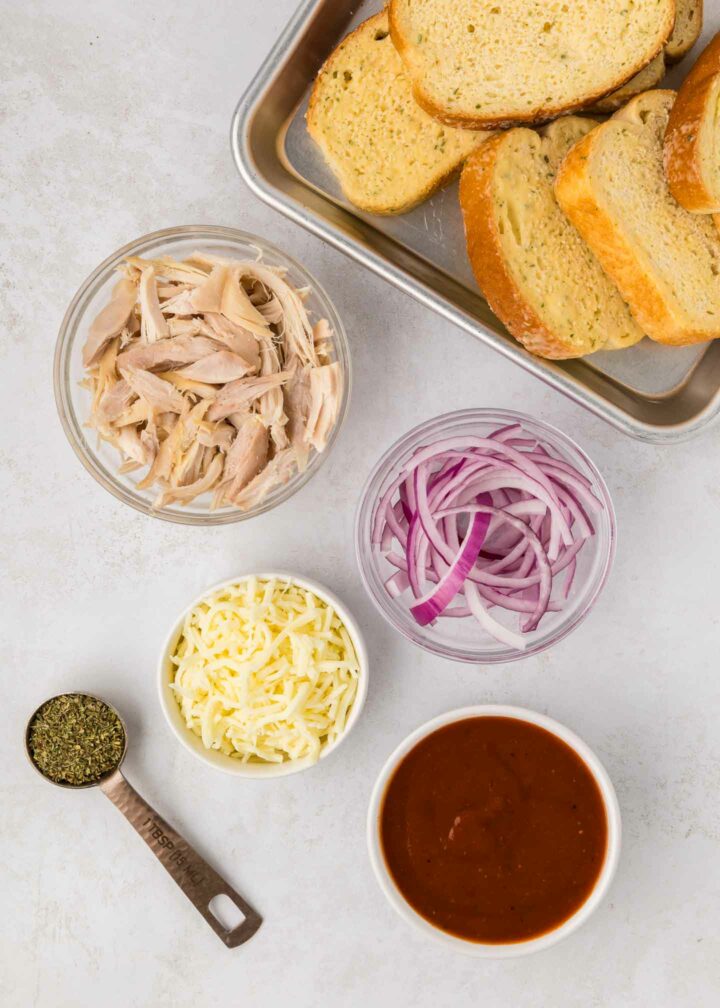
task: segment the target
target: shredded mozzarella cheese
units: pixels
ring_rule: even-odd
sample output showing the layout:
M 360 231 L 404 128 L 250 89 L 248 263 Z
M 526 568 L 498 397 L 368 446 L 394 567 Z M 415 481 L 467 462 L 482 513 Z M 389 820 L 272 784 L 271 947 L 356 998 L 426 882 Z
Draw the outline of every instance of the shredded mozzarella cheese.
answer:
M 317 761 L 322 752 L 343 733 L 357 692 L 359 665 L 353 642 L 335 609 L 307 589 L 288 581 L 248 578 L 225 587 L 200 602 L 188 614 L 171 660 L 175 668 L 172 686 L 187 727 L 200 737 L 206 749 L 217 749 L 244 762 Z

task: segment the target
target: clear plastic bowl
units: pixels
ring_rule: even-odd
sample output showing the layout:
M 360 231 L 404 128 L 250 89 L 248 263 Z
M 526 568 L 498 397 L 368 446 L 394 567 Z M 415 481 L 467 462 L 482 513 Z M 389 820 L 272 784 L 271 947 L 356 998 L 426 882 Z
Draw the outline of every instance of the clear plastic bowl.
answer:
M 607 579 L 615 553 L 616 529 L 614 508 L 604 480 L 592 462 L 572 440 L 555 428 L 517 412 L 486 409 L 472 409 L 442 415 L 415 428 L 390 447 L 373 469 L 364 488 L 356 518 L 356 553 L 362 580 L 376 607 L 392 626 L 412 642 L 437 655 L 454 660 L 482 664 L 503 663 L 535 655 L 562 640 L 587 616 Z M 486 436 L 498 428 L 512 423 L 521 423 L 525 431 L 541 440 L 588 479 L 596 496 L 603 504 L 602 512 L 593 518 L 596 534 L 588 540 L 578 555 L 577 569 L 568 600 L 562 611 L 546 613 L 537 630 L 528 635 L 528 646 L 523 650 L 517 650 L 491 638 L 473 618 L 440 618 L 425 628 L 414 621 L 404 598 L 391 598 L 383 584 L 397 569 L 390 564 L 371 540 L 372 521 L 376 504 L 416 450 L 443 437 L 462 435 Z
M 54 382 L 57 407 L 63 427 L 73 449 L 89 473 L 107 490 L 120 500 L 145 514 L 173 522 L 194 525 L 220 525 L 244 520 L 270 510 L 288 499 L 312 478 L 332 449 L 347 411 L 351 382 L 349 351 L 344 327 L 325 291 L 303 266 L 269 243 L 251 234 L 219 226 L 179 226 L 143 236 L 113 253 L 85 280 L 69 305 L 60 329 L 54 360 Z M 180 259 L 197 250 L 236 259 L 256 259 L 260 251 L 264 264 L 286 267 L 288 281 L 298 288 L 307 287 L 311 291 L 305 303 L 312 320 L 326 318 L 333 330 L 335 357 L 343 368 L 343 395 L 337 420 L 324 453 L 312 452 L 305 472 L 295 474 L 288 483 L 271 493 L 255 508 L 244 512 L 231 506 L 209 511 L 210 494 L 206 494 L 187 505 L 152 506 L 159 489 L 138 490 L 136 483 L 144 476 L 145 469 L 126 475 L 119 474 L 120 456 L 114 446 L 98 439 L 94 431 L 84 426 L 90 413 L 90 393 L 79 386 L 85 374 L 81 353 L 89 326 L 98 312 L 109 301 L 111 289 L 117 279 L 116 268 L 126 256 L 156 257 L 168 254 Z

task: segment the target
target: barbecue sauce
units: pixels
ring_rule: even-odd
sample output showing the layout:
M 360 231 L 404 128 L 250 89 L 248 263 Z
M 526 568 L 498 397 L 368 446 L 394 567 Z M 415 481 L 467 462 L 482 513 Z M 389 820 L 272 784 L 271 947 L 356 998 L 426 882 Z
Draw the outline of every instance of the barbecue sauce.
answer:
M 418 743 L 402 760 L 388 783 L 380 812 L 381 844 L 387 867 L 399 891 L 414 910 L 438 928 L 462 938 L 483 943 L 513 943 L 533 939 L 558 927 L 578 910 L 592 892 L 602 868 L 607 844 L 607 820 L 603 799 L 593 774 L 575 751 L 553 733 L 526 721 L 504 717 L 473 717 L 441 727 Z

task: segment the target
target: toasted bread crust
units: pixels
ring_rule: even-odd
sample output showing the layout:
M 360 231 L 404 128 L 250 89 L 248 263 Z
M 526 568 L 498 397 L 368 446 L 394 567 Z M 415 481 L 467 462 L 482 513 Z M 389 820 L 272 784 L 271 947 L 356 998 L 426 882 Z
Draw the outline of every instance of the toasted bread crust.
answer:
M 643 271 L 637 255 L 611 217 L 599 203 L 591 182 L 591 161 L 594 147 L 602 138 L 605 131 L 614 127 L 611 119 L 587 135 L 569 151 L 556 176 L 555 191 L 559 203 L 570 220 L 591 247 L 604 270 L 617 286 L 638 324 L 653 340 L 669 345 L 682 346 L 707 341 L 710 336 L 707 330 L 699 332 L 679 324 L 650 274 Z M 672 91 L 666 90 L 652 93 L 674 95 Z M 629 104 L 643 99 L 642 95 Z
M 560 116 L 582 110 L 617 91 L 637 74 L 663 50 L 672 33 L 674 26 L 674 11 L 670 12 L 660 42 L 649 48 L 647 52 L 628 73 L 617 78 L 609 85 L 597 91 L 589 92 L 575 100 L 564 105 L 553 107 L 541 107 L 528 114 L 516 114 L 500 117 L 468 116 L 451 112 L 439 105 L 424 91 L 420 83 L 411 77 L 407 54 L 411 47 L 402 33 L 397 16 L 397 5 L 400 0 L 389 0 L 387 8 L 390 35 L 395 47 L 408 68 L 415 100 L 429 114 L 442 123 L 470 130 L 493 130 L 507 128 L 518 125 L 538 125 L 549 122 Z
M 708 189 L 702 168 L 701 145 L 701 135 L 703 126 L 709 117 L 714 118 L 715 112 L 712 99 L 720 78 L 720 33 L 718 33 L 703 52 L 679 90 L 675 104 L 671 112 L 665 136 L 664 147 L 665 169 L 669 187 L 674 197 L 682 207 L 693 213 L 720 213 L 720 200 Z
M 555 337 L 528 303 L 507 267 L 495 218 L 492 186 L 494 165 L 505 137 L 501 134 L 489 140 L 469 157 L 462 172 L 460 182 L 460 201 L 465 228 L 468 256 L 479 287 L 491 308 L 513 336 L 531 353 L 549 359 L 565 359 L 580 356 Z
M 427 184 L 403 201 L 388 201 L 386 196 L 380 195 L 377 200 L 368 200 L 352 190 L 340 166 L 326 156 L 326 160 L 339 182 L 344 194 L 353 205 L 368 213 L 388 216 L 407 212 L 426 200 L 458 174 L 465 158 L 460 159 L 446 171 L 440 171 L 433 177 L 428 180 Z M 343 39 L 328 57 L 318 73 L 309 99 L 306 117 L 307 131 L 325 154 L 325 146 L 323 140 L 323 131 L 318 118 L 318 111 L 325 79 L 342 56 L 346 48 L 353 45 L 355 38 L 373 26 L 385 30 L 385 10 L 366 19 Z M 478 143 L 482 143 L 482 138 L 478 137 Z

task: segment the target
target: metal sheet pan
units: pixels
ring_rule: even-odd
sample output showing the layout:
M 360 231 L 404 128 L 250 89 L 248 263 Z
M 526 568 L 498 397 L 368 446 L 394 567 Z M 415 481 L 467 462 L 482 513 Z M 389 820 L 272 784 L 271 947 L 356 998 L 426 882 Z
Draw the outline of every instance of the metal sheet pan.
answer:
M 305 0 L 293 17 L 235 110 L 230 139 L 239 174 L 259 198 L 512 360 L 637 440 L 669 443 L 687 439 L 703 429 L 720 414 L 720 342 L 689 348 L 666 348 L 647 340 L 625 351 L 566 362 L 545 361 L 529 354 L 505 331 L 478 292 L 467 263 L 455 182 L 409 214 L 384 218 L 360 212 L 346 201 L 305 128 L 305 108 L 314 77 L 327 55 L 349 30 L 382 7 L 378 0 Z M 706 0 L 705 30 L 694 56 L 720 26 L 720 0 Z M 693 55 L 668 75 L 666 86 L 676 86 L 692 64 Z

